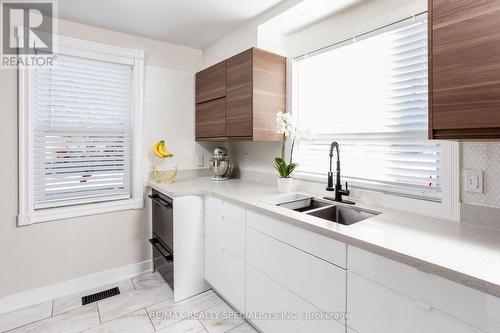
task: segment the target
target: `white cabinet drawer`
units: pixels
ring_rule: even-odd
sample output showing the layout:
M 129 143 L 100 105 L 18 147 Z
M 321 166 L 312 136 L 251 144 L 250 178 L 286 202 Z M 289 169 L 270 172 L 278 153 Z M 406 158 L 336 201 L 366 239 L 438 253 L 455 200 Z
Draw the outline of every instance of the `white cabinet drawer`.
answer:
M 216 242 L 237 256 L 243 261 L 245 257 L 245 227 L 239 223 L 207 209 L 205 211 L 205 236 Z
M 224 218 L 228 218 L 239 223 L 243 225 L 245 225 L 246 215 L 246 209 L 230 203 L 223 201 L 222 203 L 221 214 Z
M 217 290 L 233 305 L 241 312 L 245 312 L 245 266 L 244 262 L 215 242 L 205 237 L 205 280 L 209 283 Z
M 286 288 L 309 302 L 323 311 L 333 313 L 345 313 L 346 285 L 346 270 L 304 252 L 252 229 L 247 229 L 246 240 L 246 262 L 270 277 Z
M 346 327 L 334 319 L 326 320 L 312 320 L 307 318 L 308 315 L 321 313 L 318 309 L 281 286 L 265 275 L 251 267 L 247 265 L 246 272 L 247 289 L 246 296 L 247 314 L 249 318 L 262 332 L 269 333 L 344 333 Z
M 385 286 L 411 298 L 416 299 L 452 316 L 488 332 L 500 332 L 500 299 L 454 282 L 429 274 L 420 271 L 414 268 L 354 247 L 348 246 L 348 270 Z
M 480 333 L 481 331 L 427 305 L 417 301 L 353 273 L 348 272 L 348 326 L 360 333 L 442 333 Z
M 247 226 L 300 249 L 311 254 L 343 268 L 346 268 L 346 244 L 317 234 L 267 216 L 248 210 L 247 213 Z
M 210 210 L 215 213 L 220 214 L 222 207 L 222 200 L 215 198 L 211 196 L 205 196 L 205 208 Z
M 230 219 L 241 224 L 245 225 L 246 215 L 246 209 L 217 198 L 210 196 L 205 196 L 205 209 Z

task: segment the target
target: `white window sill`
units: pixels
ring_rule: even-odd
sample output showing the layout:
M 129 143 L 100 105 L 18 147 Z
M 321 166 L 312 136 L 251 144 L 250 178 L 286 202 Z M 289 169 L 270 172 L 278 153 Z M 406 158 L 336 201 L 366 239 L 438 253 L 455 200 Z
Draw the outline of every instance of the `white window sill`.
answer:
M 18 226 L 24 226 L 44 222 L 66 219 L 101 214 L 119 211 L 135 209 L 140 209 L 144 207 L 143 197 L 137 200 L 129 199 L 81 205 L 46 209 L 35 211 L 30 215 L 18 216 Z

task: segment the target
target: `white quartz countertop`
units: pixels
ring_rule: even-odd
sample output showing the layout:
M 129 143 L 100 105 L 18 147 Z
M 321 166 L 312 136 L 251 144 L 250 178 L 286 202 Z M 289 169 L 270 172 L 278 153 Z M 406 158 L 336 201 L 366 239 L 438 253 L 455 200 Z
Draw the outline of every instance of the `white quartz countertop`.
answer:
M 267 199 L 279 195 L 275 187 L 241 180 L 231 180 L 220 182 L 215 182 L 205 178 L 185 179 L 173 184 L 158 184 L 150 181 L 149 186 L 173 198 L 188 195 L 211 195 L 243 206 L 311 231 L 349 244 L 414 267 L 422 271 L 434 274 L 476 289 L 500 298 L 500 231 L 471 225 L 443 220 L 389 209 L 358 204 L 357 206 L 382 212 L 382 214 L 349 226 L 345 226 L 264 202 Z

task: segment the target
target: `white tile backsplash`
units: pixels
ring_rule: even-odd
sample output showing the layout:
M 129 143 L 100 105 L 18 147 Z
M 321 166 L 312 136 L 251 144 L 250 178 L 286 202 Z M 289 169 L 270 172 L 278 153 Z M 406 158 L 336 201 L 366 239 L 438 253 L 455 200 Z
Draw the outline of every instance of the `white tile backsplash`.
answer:
M 462 177 L 461 196 L 463 203 L 491 207 L 500 208 L 500 142 L 463 142 L 461 146 L 462 157 L 461 164 Z M 484 170 L 484 193 L 473 193 L 465 192 L 464 185 L 464 169 Z
M 194 95 L 195 91 L 194 82 L 194 74 L 151 66 L 145 66 L 144 77 L 144 110 L 143 125 L 144 129 L 143 140 L 144 147 L 143 156 L 144 177 L 148 178 L 153 162 L 159 170 L 171 170 L 176 166 L 180 169 L 197 169 L 197 155 L 211 156 L 211 146 L 195 142 L 195 112 Z M 152 150 L 153 144 L 162 139 L 166 140 L 166 144 L 175 157 L 168 159 L 160 159 L 154 156 Z

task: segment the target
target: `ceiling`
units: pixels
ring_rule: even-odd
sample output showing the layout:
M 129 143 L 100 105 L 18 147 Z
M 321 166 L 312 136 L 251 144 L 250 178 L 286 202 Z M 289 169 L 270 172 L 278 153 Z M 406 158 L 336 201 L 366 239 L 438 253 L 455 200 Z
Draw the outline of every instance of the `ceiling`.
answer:
M 298 31 L 308 26 L 340 12 L 348 8 L 367 0 L 305 0 L 292 7 L 269 20 L 261 25 L 260 28 L 264 31 L 277 34 L 287 35 Z
M 59 17 L 66 20 L 131 34 L 162 41 L 197 48 L 203 48 L 211 44 L 240 25 L 264 12 L 283 0 L 58 0 Z

